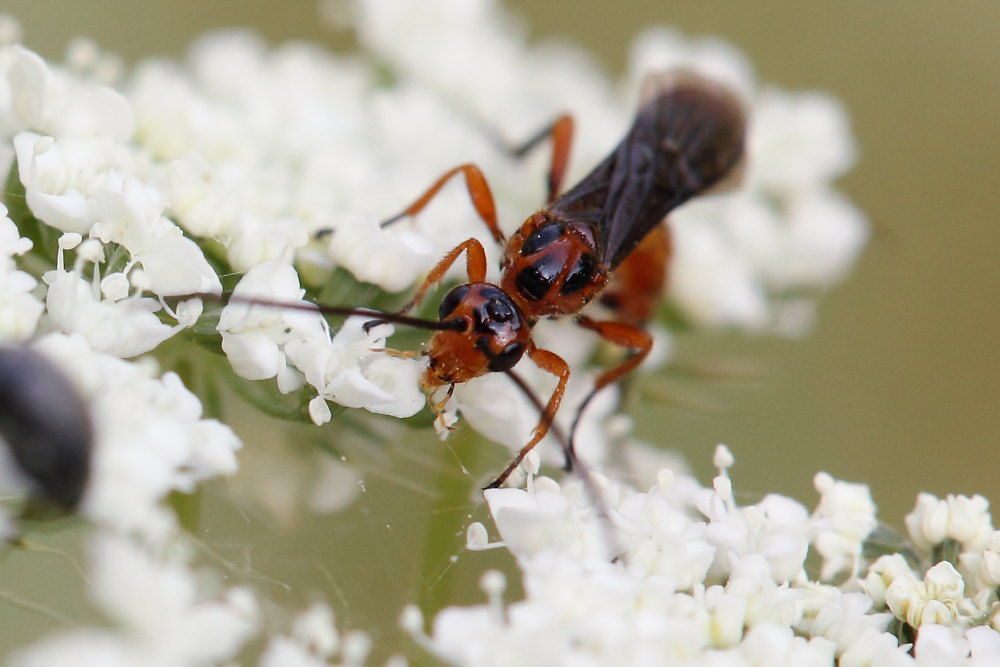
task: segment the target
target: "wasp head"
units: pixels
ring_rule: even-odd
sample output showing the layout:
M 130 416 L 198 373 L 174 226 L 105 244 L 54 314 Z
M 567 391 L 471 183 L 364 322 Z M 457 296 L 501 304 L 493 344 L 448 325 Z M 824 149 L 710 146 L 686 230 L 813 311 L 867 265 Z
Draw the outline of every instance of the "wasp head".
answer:
M 428 345 L 427 352 L 430 362 L 422 382 L 426 388 L 463 382 L 490 372 L 503 372 L 512 368 L 524 354 L 530 342 L 529 326 L 519 309 L 505 292 L 490 283 L 469 283 L 453 288 L 442 300 L 439 310 L 440 321 L 456 321 L 456 327 L 435 332 Z

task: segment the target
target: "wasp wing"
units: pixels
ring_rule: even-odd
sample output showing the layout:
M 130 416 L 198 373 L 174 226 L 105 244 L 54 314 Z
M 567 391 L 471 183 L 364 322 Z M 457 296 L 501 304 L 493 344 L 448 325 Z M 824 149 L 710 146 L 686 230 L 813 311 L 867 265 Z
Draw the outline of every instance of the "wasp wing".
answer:
M 551 209 L 556 215 L 587 222 L 596 228 L 601 260 L 613 271 L 655 226 L 673 209 L 724 179 L 742 159 L 746 122 L 742 105 L 732 93 L 719 84 L 686 72 L 673 72 L 649 79 L 646 99 L 628 133 L 614 151 L 577 185 L 552 204 Z

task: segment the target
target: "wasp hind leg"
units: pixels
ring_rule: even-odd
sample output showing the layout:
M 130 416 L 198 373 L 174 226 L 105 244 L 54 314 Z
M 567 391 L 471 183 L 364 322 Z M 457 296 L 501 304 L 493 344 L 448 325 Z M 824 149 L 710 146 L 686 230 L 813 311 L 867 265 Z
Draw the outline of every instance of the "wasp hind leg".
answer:
M 574 129 L 573 117 L 567 114 L 562 114 L 520 145 L 509 145 L 501 139 L 496 139 L 496 143 L 500 144 L 507 153 L 516 158 L 522 158 L 543 141 L 547 138 L 551 138 L 551 152 L 550 165 L 547 180 L 547 203 L 551 204 L 561 192 L 562 185 L 568 164 Z

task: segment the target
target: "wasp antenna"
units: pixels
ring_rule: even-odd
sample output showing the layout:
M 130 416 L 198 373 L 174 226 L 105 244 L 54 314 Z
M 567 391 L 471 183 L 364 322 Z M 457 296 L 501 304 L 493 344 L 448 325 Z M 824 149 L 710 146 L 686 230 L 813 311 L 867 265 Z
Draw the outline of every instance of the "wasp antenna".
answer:
M 456 318 L 441 321 L 412 317 L 396 313 L 378 311 L 373 309 L 315 304 L 307 302 L 288 302 L 224 293 L 220 299 L 229 303 L 239 303 L 249 305 L 314 312 L 325 315 L 352 316 L 365 316 L 372 317 L 374 321 L 392 323 L 432 330 L 451 330 L 458 331 L 466 328 L 466 324 L 463 320 Z
M 327 314 L 366 315 L 375 315 L 374 319 L 364 325 L 366 332 L 377 324 L 386 323 L 391 323 L 423 329 L 439 331 L 464 331 L 468 326 L 464 319 L 458 318 L 443 320 L 434 320 L 410 317 L 405 315 L 360 309 L 351 313 L 332 311 L 327 311 L 325 306 L 319 306 L 319 311 Z
M 408 215 L 406 211 L 404 211 L 378 223 L 381 228 L 385 228 L 404 218 Z

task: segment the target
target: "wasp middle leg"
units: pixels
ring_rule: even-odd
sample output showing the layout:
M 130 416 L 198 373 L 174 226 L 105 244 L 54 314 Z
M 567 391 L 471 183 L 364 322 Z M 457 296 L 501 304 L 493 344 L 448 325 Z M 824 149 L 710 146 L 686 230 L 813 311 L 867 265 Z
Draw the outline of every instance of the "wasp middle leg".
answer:
M 652 348 L 653 342 L 652 336 L 645 330 L 627 323 L 611 321 L 596 321 L 581 315 L 576 321 L 580 326 L 593 331 L 606 341 L 629 350 L 630 354 L 625 360 L 599 374 L 591 390 L 578 408 L 571 426 L 565 468 L 570 471 L 575 455 L 575 434 L 583 413 L 593 398 L 600 390 L 624 377 L 637 368 L 648 355 Z

